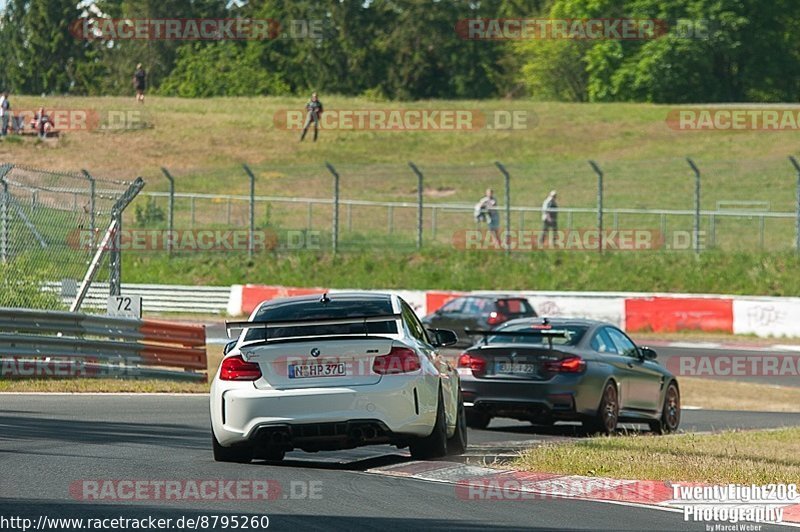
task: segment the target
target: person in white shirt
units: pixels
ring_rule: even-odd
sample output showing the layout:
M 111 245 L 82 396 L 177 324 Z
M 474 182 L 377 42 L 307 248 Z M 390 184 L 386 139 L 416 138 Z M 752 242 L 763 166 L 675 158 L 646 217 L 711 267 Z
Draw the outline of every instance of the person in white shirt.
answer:
M 557 191 L 552 189 L 542 204 L 542 214 L 543 228 L 539 238 L 539 246 L 542 247 L 544 243 L 545 236 L 550 232 L 551 232 L 549 241 L 552 246 L 552 237 L 557 231 L 557 215 L 558 207 L 556 199 L 557 197 Z

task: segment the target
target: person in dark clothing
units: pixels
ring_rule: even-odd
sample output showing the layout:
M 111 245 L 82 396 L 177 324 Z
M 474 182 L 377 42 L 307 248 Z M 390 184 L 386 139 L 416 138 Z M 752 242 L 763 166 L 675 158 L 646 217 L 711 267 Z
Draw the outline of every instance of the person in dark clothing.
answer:
M 311 94 L 311 98 L 305 107 L 307 114 L 303 130 L 299 141 L 303 141 L 310 126 L 313 120 L 314 126 L 314 141 L 316 141 L 318 136 L 318 131 L 320 123 L 320 117 L 323 112 L 323 103 L 319 100 L 316 92 Z
M 137 64 L 136 70 L 133 77 L 133 83 L 136 93 L 136 100 L 140 103 L 144 103 L 144 95 L 146 88 L 146 73 L 141 64 Z

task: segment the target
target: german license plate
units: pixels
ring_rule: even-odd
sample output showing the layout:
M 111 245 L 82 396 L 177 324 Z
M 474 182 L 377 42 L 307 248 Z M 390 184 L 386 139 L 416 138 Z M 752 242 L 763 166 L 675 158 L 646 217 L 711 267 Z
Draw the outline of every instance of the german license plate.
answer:
M 313 363 L 311 364 L 290 364 L 288 367 L 288 378 L 307 378 L 347 376 L 345 363 Z
M 536 365 L 531 363 L 509 362 L 497 362 L 496 367 L 496 373 L 500 374 L 519 375 L 531 375 L 536 374 Z

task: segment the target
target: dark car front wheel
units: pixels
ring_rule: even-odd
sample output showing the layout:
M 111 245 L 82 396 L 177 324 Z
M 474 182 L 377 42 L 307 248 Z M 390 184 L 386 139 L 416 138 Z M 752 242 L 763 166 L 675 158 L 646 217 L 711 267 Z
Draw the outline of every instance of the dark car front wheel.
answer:
M 680 394 L 677 386 L 675 382 L 671 382 L 668 387 L 665 396 L 661 417 L 657 420 L 649 422 L 650 430 L 657 434 L 664 434 L 676 432 L 679 426 L 681 417 Z

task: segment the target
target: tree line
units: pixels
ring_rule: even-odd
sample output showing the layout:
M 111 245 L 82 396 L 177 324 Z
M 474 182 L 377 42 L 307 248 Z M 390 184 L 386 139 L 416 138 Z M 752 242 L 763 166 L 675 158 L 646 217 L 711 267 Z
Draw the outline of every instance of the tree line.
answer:
M 261 0 L 225 2 L 218 0 L 100 0 L 90 3 L 74 0 L 7 0 L 0 21 L 0 85 L 14 93 L 33 94 L 113 95 L 132 94 L 131 79 L 135 65 L 142 62 L 148 73 L 149 93 L 183 97 L 297 95 L 311 90 L 381 100 L 520 98 L 565 101 L 637 101 L 662 103 L 750 101 L 763 102 L 797 101 L 800 96 L 800 3 L 795 0 L 470 0 Z M 125 19 L 239 18 L 275 20 L 285 31 L 296 20 L 295 34 L 262 39 L 223 40 L 95 39 L 76 36 L 76 20 Z M 654 19 L 667 22 L 667 30 L 657 38 L 643 39 L 467 39 L 458 29 L 460 21 L 482 19 Z M 686 35 L 677 21 L 688 21 L 691 28 L 703 31 Z

